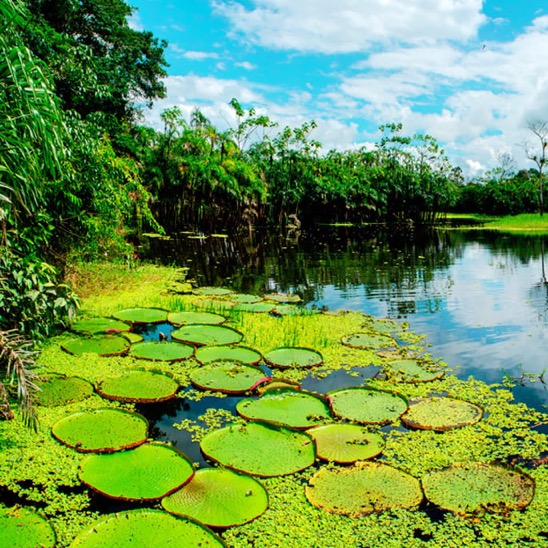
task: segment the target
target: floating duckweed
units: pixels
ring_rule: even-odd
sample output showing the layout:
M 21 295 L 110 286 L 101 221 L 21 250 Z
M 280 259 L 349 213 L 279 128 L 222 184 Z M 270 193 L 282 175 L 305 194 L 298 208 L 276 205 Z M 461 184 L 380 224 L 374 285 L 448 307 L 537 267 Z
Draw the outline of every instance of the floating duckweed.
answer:
M 408 411 L 402 417 L 402 421 L 409 427 L 428 430 L 442 431 L 473 424 L 482 419 L 483 411 L 479 407 L 470 403 L 460 400 L 444 397 L 432 397 L 422 399 L 411 403 Z

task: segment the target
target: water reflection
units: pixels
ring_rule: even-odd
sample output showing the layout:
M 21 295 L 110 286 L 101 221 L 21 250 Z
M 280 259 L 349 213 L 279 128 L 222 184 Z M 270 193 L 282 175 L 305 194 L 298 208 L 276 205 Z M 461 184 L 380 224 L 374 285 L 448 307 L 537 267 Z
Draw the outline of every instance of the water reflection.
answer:
M 348 227 L 318 227 L 291 238 L 274 236 L 259 231 L 251 238 L 220 238 L 192 239 L 185 236 L 169 241 L 151 241 L 144 253 L 166 263 L 189 267 L 189 276 L 200 285 L 228 285 L 240 292 L 262 293 L 273 291 L 298 292 L 308 306 L 352 309 L 382 317 L 407 320 L 414 331 L 426 334 L 434 355 L 459 368 L 456 373 L 464 379 L 471 375 L 487 382 L 501 382 L 504 372 L 517 377 L 524 371 L 540 376 L 548 366 L 548 289 L 544 259 L 544 241 L 543 237 L 508 235 L 485 231 L 440 230 L 425 234 L 403 232 L 376 226 L 362 228 Z M 516 391 L 516 398 L 526 400 L 538 407 L 548 404 L 548 394 L 541 382 Z

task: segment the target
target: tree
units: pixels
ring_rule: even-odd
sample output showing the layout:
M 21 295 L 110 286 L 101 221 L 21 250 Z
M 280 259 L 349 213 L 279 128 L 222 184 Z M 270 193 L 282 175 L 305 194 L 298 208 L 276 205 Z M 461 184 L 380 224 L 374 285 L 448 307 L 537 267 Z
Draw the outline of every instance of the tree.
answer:
M 548 121 L 539 119 L 535 119 L 528 122 L 527 126 L 534 136 L 540 149 L 540 153 L 535 153 L 531 148 L 527 147 L 526 152 L 528 159 L 534 162 L 538 169 L 538 182 L 539 214 L 543 217 L 543 169 L 547 158 L 548 136 Z

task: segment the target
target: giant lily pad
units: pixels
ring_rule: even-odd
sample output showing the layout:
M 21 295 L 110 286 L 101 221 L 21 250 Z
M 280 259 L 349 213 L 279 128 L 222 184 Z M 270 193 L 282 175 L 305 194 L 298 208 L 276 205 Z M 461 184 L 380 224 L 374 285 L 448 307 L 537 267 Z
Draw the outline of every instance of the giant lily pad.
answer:
M 94 353 L 103 356 L 111 356 L 120 355 L 126 352 L 130 348 L 130 343 L 125 337 L 116 335 L 95 335 L 90 337 L 73 338 L 63 343 L 60 347 L 68 353 L 74 355 L 79 356 L 85 353 Z
M 144 323 L 159 323 L 167 321 L 168 311 L 160 308 L 147 308 L 138 307 L 134 308 L 131 308 L 118 311 L 112 315 L 113 317 L 119 320 L 128 322 L 141 324 Z
M 231 294 L 234 292 L 230 289 L 221 287 L 201 287 L 194 290 L 195 294 L 207 296 L 226 296 Z
M 298 303 L 302 301 L 301 297 L 297 294 L 279 293 L 271 293 L 265 295 L 265 297 L 276 302 L 281 303 Z
M 167 320 L 171 323 L 175 325 L 204 324 L 209 324 L 216 325 L 224 323 L 227 318 L 222 315 L 209 312 L 191 311 L 183 311 L 179 312 L 170 312 L 168 315 Z
M 34 511 L 28 508 L 20 507 L 7 508 L 0 505 L 0 546 L 8 548 L 31 548 L 38 547 L 49 548 L 55 546 L 56 542 L 55 534 L 49 522 Z
M 190 372 L 190 378 L 193 384 L 199 388 L 206 390 L 218 391 L 229 394 L 240 394 L 250 390 L 261 381 L 266 380 L 265 374 L 260 368 L 231 361 L 216 361 Z
M 327 403 L 320 397 L 307 392 L 291 389 L 267 392 L 259 398 L 250 398 L 241 400 L 236 407 L 239 414 L 249 420 L 261 420 L 295 428 L 307 428 L 319 424 L 324 424 L 331 421 L 331 415 Z
M 444 372 L 438 368 L 434 369 L 415 359 L 400 359 L 388 362 L 384 367 L 386 375 L 390 378 L 396 381 L 401 382 L 417 383 L 418 382 L 430 382 L 441 378 L 444 374 Z
M 172 515 L 160 510 L 146 509 L 118 512 L 106 516 L 96 522 L 90 527 L 81 532 L 71 544 L 71 548 L 91 548 L 106 547 L 129 548 L 137 546 L 179 546 L 187 548 L 221 548 L 226 546 L 220 538 L 204 526 L 189 519 Z
M 354 462 L 358 460 L 365 460 L 373 458 L 379 455 L 382 451 L 385 445 L 383 437 L 377 433 L 369 432 L 366 427 L 354 424 L 327 424 L 329 425 L 318 426 L 310 429 L 306 432 L 313 437 L 316 443 L 318 457 L 333 462 L 345 464 Z
M 164 341 L 145 341 L 132 344 L 128 354 L 136 358 L 157 361 L 181 361 L 191 357 L 194 353 L 194 347 L 183 343 Z
M 55 423 L 52 428 L 52 434 L 59 441 L 68 446 L 81 452 L 111 452 L 138 446 L 147 440 L 148 422 L 143 416 L 137 414 L 115 409 L 100 409 L 92 411 L 77 413 L 64 418 Z
M 311 437 L 304 433 L 268 424 L 257 422 L 252 422 L 244 425 L 234 424 L 209 433 L 202 439 L 200 445 L 203 452 L 207 457 L 220 463 L 230 468 L 263 477 L 270 477 L 291 474 L 304 469 L 313 464 L 315 460 L 315 445 Z
M 155 403 L 168 400 L 174 397 L 179 387 L 178 383 L 168 376 L 149 371 L 131 371 L 121 376 L 104 379 L 97 387 L 97 392 L 107 399 L 126 402 L 151 403 Z
M 391 347 L 396 345 L 395 341 L 390 337 L 382 334 L 362 333 L 356 333 L 350 335 L 344 336 L 341 341 L 343 345 L 354 348 L 365 349 L 379 349 Z
M 442 431 L 461 427 L 473 424 L 481 420 L 483 413 L 482 409 L 472 404 L 467 402 L 446 397 L 431 397 L 412 402 L 406 414 L 402 416 L 402 421 L 409 427 L 429 430 Z
M 396 420 L 407 410 L 407 403 L 404 398 L 396 394 L 390 392 L 368 388 L 360 387 L 339 389 L 328 393 L 332 411 L 337 416 L 355 422 L 365 424 L 387 424 Z
M 44 382 L 39 384 L 40 391 L 37 395 L 38 404 L 48 407 L 61 406 L 80 401 L 90 396 L 93 392 L 93 388 L 90 383 L 78 377 L 53 377 Z
M 230 296 L 230 300 L 236 303 L 243 304 L 251 304 L 261 302 L 262 298 L 255 295 L 247 294 L 239 293 L 241 294 L 234 294 Z
M 94 334 L 110 332 L 126 332 L 130 330 L 131 326 L 124 322 L 110 318 L 91 318 L 87 319 L 81 319 L 74 322 L 71 327 L 72 330 L 81 333 L 87 333 Z
M 443 508 L 459 514 L 482 513 L 486 511 L 491 512 L 504 512 L 510 509 L 521 509 L 529 505 L 533 498 L 535 489 L 534 479 L 518 470 L 484 463 L 474 462 L 463 464 L 458 464 L 436 471 L 429 472 L 423 479 L 422 483 L 426 497 L 431 502 Z
M 268 506 L 268 495 L 264 487 L 252 477 L 221 468 L 206 468 L 197 471 L 191 481 L 177 491 L 162 500 L 162 505 L 168 512 L 193 518 L 208 526 L 225 528 L 245 524 L 263 513 Z
M 261 354 L 257 350 L 242 346 L 202 346 L 196 350 L 195 355 L 196 360 L 202 364 L 212 362 L 218 360 L 230 360 L 252 365 L 260 362 L 262 358 Z
M 376 333 L 384 333 L 386 334 L 405 330 L 406 326 L 405 324 L 389 319 L 375 319 L 372 323 L 372 327 Z
M 201 324 L 196 324 L 181 327 L 171 333 L 172 338 L 176 340 L 200 346 L 206 345 L 207 346 L 224 345 L 237 344 L 242 340 L 243 334 L 236 330 L 229 327 L 217 325 Z
M 287 368 L 306 368 L 321 365 L 323 358 L 320 353 L 312 349 L 297 347 L 281 347 L 268 352 L 264 357 L 266 362 L 273 367 L 282 369 Z
M 356 517 L 393 508 L 409 508 L 419 505 L 423 498 L 419 480 L 393 467 L 374 462 L 365 462 L 348 468 L 322 468 L 314 475 L 306 489 L 306 496 L 311 504 L 330 513 L 341 514 Z
M 275 308 L 276 304 L 272 302 L 271 303 L 265 302 L 257 302 L 255 303 L 243 303 L 237 304 L 232 307 L 231 311 L 243 312 L 264 313 L 271 312 Z
M 127 500 L 154 500 L 159 499 L 175 491 L 192 478 L 194 471 L 192 463 L 181 453 L 172 447 L 159 443 L 149 443 L 131 450 L 108 454 L 90 455 L 81 461 L 79 475 L 81 481 L 96 491 L 111 498 Z

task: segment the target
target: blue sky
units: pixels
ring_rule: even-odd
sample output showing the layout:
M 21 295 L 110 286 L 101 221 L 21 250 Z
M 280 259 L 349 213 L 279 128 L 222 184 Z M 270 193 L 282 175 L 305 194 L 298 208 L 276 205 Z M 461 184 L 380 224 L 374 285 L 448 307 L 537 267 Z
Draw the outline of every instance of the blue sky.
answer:
M 279 123 L 280 129 L 287 125 L 294 127 L 312 119 L 319 125 L 312 136 L 323 144 L 324 150 L 366 147 L 378 140 L 378 127 L 384 123 L 402 122 L 405 133 L 425 132 L 435 137 L 444 147 L 452 163 L 461 167 L 469 177 L 499 165 L 500 154 L 511 154 L 518 167 L 532 167 L 526 156 L 527 141 L 536 144 L 526 124 L 535 119 L 548 120 L 548 7 L 543 0 L 293 0 L 129 0 L 136 9 L 130 25 L 168 41 L 167 97 L 146 114 L 146 122 L 160 128 L 159 114 L 166 108 L 177 105 L 188 115 L 196 106 L 222 131 L 234 123 L 228 102 L 235 96 L 246 108 L 252 107 Z

